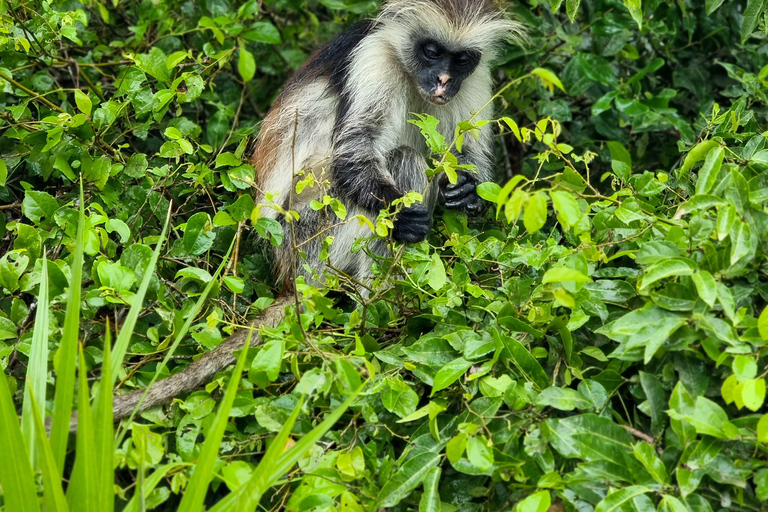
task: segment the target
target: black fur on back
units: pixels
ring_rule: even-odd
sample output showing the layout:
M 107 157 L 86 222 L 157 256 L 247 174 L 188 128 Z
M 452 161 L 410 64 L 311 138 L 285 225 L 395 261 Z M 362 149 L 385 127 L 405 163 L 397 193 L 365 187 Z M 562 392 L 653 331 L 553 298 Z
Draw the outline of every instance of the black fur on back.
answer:
M 374 21 L 369 19 L 358 22 L 314 53 L 289 81 L 282 94 L 286 94 L 295 88 L 321 77 L 327 77 L 334 93 L 341 94 L 344 88 L 349 65 L 351 60 L 351 54 L 357 45 L 373 30 Z

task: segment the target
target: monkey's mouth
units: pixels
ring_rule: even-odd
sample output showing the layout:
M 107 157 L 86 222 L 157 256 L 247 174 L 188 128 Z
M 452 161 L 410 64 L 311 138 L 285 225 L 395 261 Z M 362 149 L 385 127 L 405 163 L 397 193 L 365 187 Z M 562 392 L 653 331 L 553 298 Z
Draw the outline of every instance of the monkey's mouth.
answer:
M 448 102 L 448 98 L 444 95 L 430 95 L 429 100 L 433 103 L 439 105 L 444 105 Z

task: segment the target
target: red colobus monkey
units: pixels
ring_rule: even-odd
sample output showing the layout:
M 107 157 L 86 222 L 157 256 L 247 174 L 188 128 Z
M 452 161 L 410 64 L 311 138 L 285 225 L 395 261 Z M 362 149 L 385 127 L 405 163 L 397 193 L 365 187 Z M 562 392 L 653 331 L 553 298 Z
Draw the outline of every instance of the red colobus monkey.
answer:
M 432 211 L 439 200 L 445 208 L 479 212 L 481 205 L 475 185 L 492 178 L 492 135 L 488 124 L 482 129 L 479 140 L 467 137 L 461 152 L 455 152 L 460 164 L 474 164 L 477 173 L 461 172 L 457 184 L 450 184 L 443 176 L 428 187 L 426 173 L 428 152 L 419 128 L 408 122 L 413 113 L 428 113 L 439 120 L 438 129 L 450 144 L 457 122 L 467 119 L 487 104 L 492 95 L 491 65 L 502 41 L 520 35 L 520 25 L 504 16 L 497 4 L 490 0 L 393 0 L 386 3 L 377 19 L 362 21 L 316 52 L 286 85 L 263 123 L 251 161 L 257 171 L 260 192 L 278 193 L 275 200 L 283 210 L 295 209 L 299 215 L 292 232 L 311 269 L 322 274 L 318 258 L 325 238 L 316 235 L 324 230 L 334 238 L 328 260 L 338 269 L 364 282 L 369 278 L 371 261 L 361 253 L 349 252 L 354 240 L 371 235 L 367 228 L 354 221 L 328 229 L 334 222 L 309 204 L 327 194 L 340 199 L 351 215 L 361 214 L 375 220 L 379 211 L 411 190 L 424 194 L 424 203 L 402 209 L 395 218 L 393 238 L 401 242 L 417 242 L 425 239 L 430 227 Z M 276 251 L 277 275 L 291 285 L 293 268 L 310 279 L 301 262 L 295 262 L 286 218 L 275 209 L 264 208 L 261 213 L 283 223 L 286 240 Z M 330 190 L 318 185 L 295 194 L 298 169 L 313 173 L 318 180 L 330 182 Z M 383 253 L 384 243 L 379 240 L 372 249 Z M 477 120 L 491 117 L 490 109 L 486 108 Z
M 427 113 L 440 120 L 438 128 L 450 144 L 457 123 L 472 116 L 490 101 L 492 94 L 491 64 L 502 41 L 522 34 L 520 25 L 508 19 L 493 0 L 390 0 L 375 20 L 362 21 L 316 52 L 286 85 L 264 120 L 251 161 L 257 171 L 260 191 L 274 193 L 283 210 L 293 209 L 300 214 L 293 227 L 296 245 L 305 253 L 310 268 L 322 274 L 319 258 L 323 237 L 315 236 L 329 225 L 322 213 L 311 209 L 310 202 L 329 194 L 344 201 L 349 215 L 363 214 L 374 220 L 380 210 L 409 191 L 424 193 L 425 203 L 400 210 L 394 222 L 393 238 L 404 243 L 422 241 L 428 233 L 433 209 L 438 200 L 447 208 L 477 212 L 481 205 L 475 185 L 492 178 L 492 138 L 489 125 L 483 127 L 478 141 L 468 136 L 456 156 L 460 164 L 474 164 L 477 173 L 462 172 L 454 185 L 441 178 L 427 186 L 426 144 L 417 127 L 407 122 L 413 113 Z M 179 372 L 158 382 L 147 391 L 142 389 L 114 397 L 114 420 L 162 403 L 206 383 L 235 360 L 233 352 L 241 348 L 248 337 L 244 328 Z M 369 279 L 370 261 L 363 253 L 352 254 L 349 249 L 357 238 L 368 236 L 368 229 L 352 222 L 328 229 L 335 238 L 328 256 L 335 267 L 364 282 Z M 294 265 L 306 278 L 314 277 L 293 260 L 291 240 L 286 240 L 276 251 L 277 276 L 292 285 Z M 329 181 L 330 191 L 319 185 L 295 194 L 296 170 L 305 170 Z M 279 300 L 251 323 L 255 326 L 279 324 L 287 300 Z M 263 207 L 262 213 L 280 221 L 288 238 L 291 231 L 279 211 Z M 491 118 L 490 109 L 486 107 L 477 120 Z M 254 334 L 252 344 L 261 343 L 258 335 Z

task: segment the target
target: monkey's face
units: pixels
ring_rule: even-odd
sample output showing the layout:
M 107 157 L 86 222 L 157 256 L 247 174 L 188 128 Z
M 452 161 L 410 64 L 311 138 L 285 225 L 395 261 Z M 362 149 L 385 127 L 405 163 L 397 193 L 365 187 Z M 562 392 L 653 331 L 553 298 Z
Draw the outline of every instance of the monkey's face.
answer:
M 479 63 L 481 56 L 480 52 L 474 49 L 458 48 L 450 48 L 433 39 L 423 39 L 416 44 L 412 61 L 414 65 L 413 74 L 420 93 L 428 100 L 438 105 L 443 105 L 450 101 L 459 91 L 463 80 L 473 72 Z

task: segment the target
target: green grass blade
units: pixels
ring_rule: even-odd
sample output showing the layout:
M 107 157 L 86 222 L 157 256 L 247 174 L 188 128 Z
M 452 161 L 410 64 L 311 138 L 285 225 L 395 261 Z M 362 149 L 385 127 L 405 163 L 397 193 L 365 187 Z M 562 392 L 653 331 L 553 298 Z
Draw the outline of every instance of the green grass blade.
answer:
M 197 512 L 202 511 L 204 501 L 212 475 L 225 429 L 229 419 L 229 414 L 237 392 L 241 374 L 244 367 L 251 339 L 252 330 L 249 335 L 243 349 L 239 355 L 237 365 L 227 386 L 226 392 L 215 418 L 206 437 L 205 442 L 191 479 L 178 509 L 178 512 Z
M 188 463 L 179 462 L 175 463 L 170 463 L 157 468 L 152 474 L 145 478 L 145 481 L 142 489 L 145 496 L 151 493 L 155 488 L 169 472 L 175 469 L 189 465 Z M 139 506 L 137 497 L 135 494 L 121 511 L 124 512 L 139 512 Z
M 94 505 L 93 497 L 96 493 L 95 486 L 99 484 L 96 472 L 96 458 L 94 442 L 92 413 L 89 398 L 89 391 L 87 382 L 85 361 L 82 349 L 80 347 L 80 359 L 78 381 L 78 427 L 76 435 L 76 456 L 70 483 L 67 492 L 67 499 L 70 509 L 86 512 L 100 512 Z
M 104 384 L 111 382 L 111 335 L 109 322 L 107 319 L 101 378 L 101 384 L 96 392 L 94 412 L 94 436 L 97 467 L 96 476 L 98 480 L 96 487 L 97 496 L 94 497 L 97 511 L 112 512 L 114 508 L 114 445 L 113 398 L 112 387 Z
M 0 451 L 3 455 L 0 459 L 0 483 L 2 487 L 5 510 L 9 512 L 36 512 L 40 510 L 38 497 L 36 492 L 34 475 L 16 412 L 6 375 L 0 376 Z
M 121 367 L 139 315 L 143 308 L 143 301 L 147 290 L 155 269 L 159 255 L 167 234 L 169 224 L 172 205 L 171 203 L 168 210 L 163 228 L 154 250 L 149 264 L 144 273 L 142 281 L 137 292 L 133 298 L 133 303 L 130 308 L 123 325 L 119 333 L 112 353 L 111 370 L 110 374 L 112 380 L 106 384 L 102 380 L 102 385 L 107 385 L 111 390 L 114 386 L 114 380 L 117 376 Z
M 43 253 L 42 266 L 34 328 L 31 343 L 31 349 L 25 384 L 25 389 L 22 406 L 22 430 L 27 448 L 33 467 L 37 468 L 36 446 L 34 428 L 34 424 L 30 392 L 40 399 L 38 409 L 41 417 L 45 417 L 45 402 L 49 352 L 48 345 L 49 319 L 48 284 L 47 259 Z
M 61 484 L 61 479 L 49 440 L 46 436 L 43 420 L 36 405 L 34 393 L 30 391 L 30 398 L 33 404 L 32 410 L 35 427 L 36 442 L 38 450 L 39 464 L 41 468 L 43 477 L 44 500 L 46 512 L 68 512 L 69 510 Z
M 277 482 L 298 460 L 306 451 L 326 434 L 352 404 L 364 387 L 360 386 L 350 397 L 321 423 L 314 428 L 281 456 L 281 452 L 292 429 L 301 407 L 301 403 L 296 407 L 273 441 L 249 480 L 243 485 L 218 502 L 209 512 L 227 512 L 234 509 L 238 512 L 243 512 L 255 510 L 264 492 Z
M 58 366 L 56 370 L 56 378 L 53 413 L 51 432 L 51 444 L 60 477 L 62 474 L 69 436 L 69 428 L 73 407 L 74 391 L 77 361 L 77 346 L 79 334 L 80 306 L 83 265 L 84 235 L 85 220 L 83 186 L 80 182 L 80 206 L 74 252 L 70 268 L 71 272 L 71 279 L 69 285 L 68 297 L 62 335 L 58 351 Z
M 196 319 L 204 304 L 218 277 L 229 260 L 229 257 L 234 246 L 234 239 L 227 252 L 215 273 L 202 292 L 191 311 L 188 313 L 188 317 L 181 329 L 176 335 L 173 342 L 162 361 L 157 367 L 153 376 L 150 382 L 147 386 L 142 396 L 131 414 L 125 424 L 130 425 L 135 416 L 139 406 L 166 366 L 168 362 L 174 354 L 180 343 L 186 336 L 192 324 Z M 120 429 L 116 443 L 119 447 L 125 433 L 125 429 Z

